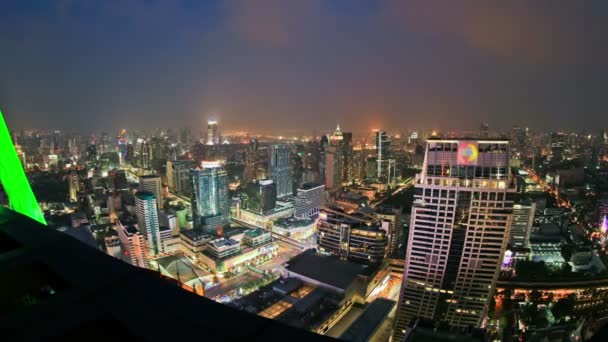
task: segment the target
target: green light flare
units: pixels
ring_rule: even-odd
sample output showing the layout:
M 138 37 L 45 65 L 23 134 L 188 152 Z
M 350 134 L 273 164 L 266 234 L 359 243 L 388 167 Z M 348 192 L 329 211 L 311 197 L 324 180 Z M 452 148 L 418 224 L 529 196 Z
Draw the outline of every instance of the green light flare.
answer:
M 46 222 L 31 188 L 15 149 L 1 111 L 0 112 L 0 180 L 8 196 L 10 208 L 39 222 L 46 225 Z

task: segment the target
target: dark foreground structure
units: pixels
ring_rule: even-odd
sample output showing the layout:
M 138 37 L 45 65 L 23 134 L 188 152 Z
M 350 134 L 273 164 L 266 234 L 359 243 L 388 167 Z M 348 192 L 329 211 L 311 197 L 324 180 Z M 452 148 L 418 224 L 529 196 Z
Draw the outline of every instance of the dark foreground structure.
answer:
M 41 340 L 62 341 L 80 340 L 93 341 L 178 341 L 182 340 L 221 341 L 300 341 L 329 341 L 333 339 L 286 326 L 281 323 L 240 311 L 188 292 L 154 272 L 133 267 L 92 248 L 65 234 L 51 230 L 32 220 L 0 206 L 0 328 L 2 340 L 37 341 Z

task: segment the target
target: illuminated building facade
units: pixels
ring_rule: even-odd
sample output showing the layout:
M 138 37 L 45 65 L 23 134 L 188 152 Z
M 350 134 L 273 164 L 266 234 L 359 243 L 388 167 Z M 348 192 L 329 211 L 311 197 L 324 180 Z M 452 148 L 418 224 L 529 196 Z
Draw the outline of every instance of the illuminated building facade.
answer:
M 149 268 L 148 255 L 148 247 L 145 238 L 135 226 L 131 225 L 124 226 L 120 221 L 117 221 L 116 229 L 118 234 L 119 239 L 123 248 L 123 253 L 128 261 L 135 266 L 143 268 Z
M 257 160 L 257 155 L 259 147 L 259 143 L 257 139 L 251 139 L 246 151 L 245 160 L 246 165 L 245 168 L 245 182 L 251 182 L 257 179 L 257 171 L 258 167 Z
M 220 230 L 229 224 L 230 214 L 230 204 L 228 174 L 219 162 L 203 162 L 202 169 L 198 168 L 191 171 L 192 193 L 191 201 L 194 223 L 194 228 L 201 228 L 207 231 L 216 231 Z
M 271 180 L 261 180 L 254 183 L 249 183 L 246 188 L 247 200 L 247 210 L 259 213 L 264 213 L 272 210 L 276 207 L 277 193 L 276 185 Z
M 276 184 L 277 198 L 282 198 L 294 195 L 293 194 L 292 181 L 291 150 L 288 145 L 272 145 L 269 147 L 268 172 L 269 178 L 273 180 L 274 184 Z
M 71 202 L 77 202 L 78 200 L 78 191 L 79 193 L 80 189 L 79 183 L 80 184 L 78 175 L 75 171 L 71 171 L 68 176 L 69 196 L 70 203 Z
M 498 276 L 509 237 L 515 189 L 509 174 L 509 161 L 508 140 L 464 140 L 431 138 L 427 142 L 424 166 L 416 181 L 404 274 L 393 340 L 402 340 L 410 320 L 414 318 L 425 318 L 443 321 L 455 326 L 479 326 L 483 318 Z
M 135 196 L 136 212 L 139 231 L 145 236 L 150 253 L 155 254 L 162 252 L 162 247 L 158 214 L 158 210 L 156 204 L 156 198 L 154 193 L 146 191 L 138 191 Z
M 156 200 L 156 204 L 157 208 L 162 208 L 163 206 L 162 185 L 160 176 L 146 175 L 148 176 L 143 176 L 139 177 L 139 190 L 142 191 L 149 192 L 153 193 Z
M 324 199 L 325 185 L 306 183 L 308 184 L 303 184 L 301 188 L 297 189 L 296 201 L 295 210 L 294 216 L 298 218 L 306 218 L 317 215 L 321 207 L 324 203 Z
M 340 210 L 328 208 L 322 208 L 317 223 L 317 235 L 319 251 L 335 255 L 344 260 L 367 264 L 377 264 L 383 261 L 386 254 L 388 243 L 387 233 L 389 224 L 388 222 L 380 222 L 373 218 L 356 213 L 348 214 Z
M 192 161 L 188 160 L 177 160 L 172 162 L 171 172 L 172 176 L 173 188 L 169 183 L 169 189 L 170 189 L 179 195 L 186 196 L 191 196 L 190 170 L 192 169 Z M 167 166 L 167 177 L 169 180 L 169 169 Z
M 220 135 L 218 123 L 219 122 L 210 120 L 207 125 L 207 139 L 206 144 L 209 145 L 216 145 L 220 144 Z
M 515 204 L 513 207 L 513 216 L 509 240 L 509 245 L 512 247 L 521 248 L 525 248 L 529 247 L 529 242 L 536 209 L 536 203 L 533 202 L 529 204 Z
M 392 174 L 394 175 L 394 169 L 395 167 L 394 160 L 391 159 L 390 150 L 390 138 L 385 131 L 377 131 L 375 140 L 376 154 L 376 176 L 378 181 L 384 183 L 390 182 L 391 172 L 390 173 L 391 166 L 393 170 Z

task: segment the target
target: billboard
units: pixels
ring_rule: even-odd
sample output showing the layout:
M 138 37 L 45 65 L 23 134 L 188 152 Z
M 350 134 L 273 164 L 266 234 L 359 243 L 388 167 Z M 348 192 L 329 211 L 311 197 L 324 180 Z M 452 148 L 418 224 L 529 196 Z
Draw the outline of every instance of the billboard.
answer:
M 458 156 L 458 165 L 476 165 L 479 154 L 478 145 L 477 147 L 477 142 L 473 141 L 460 141 L 458 145 L 457 158 Z

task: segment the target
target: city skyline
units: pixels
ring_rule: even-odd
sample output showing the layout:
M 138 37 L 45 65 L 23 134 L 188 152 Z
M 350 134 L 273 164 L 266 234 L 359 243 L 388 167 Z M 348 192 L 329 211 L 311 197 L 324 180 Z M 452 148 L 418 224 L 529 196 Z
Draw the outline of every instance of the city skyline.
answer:
M 601 42 L 606 23 L 602 20 L 608 6 L 599 0 L 579 4 L 563 1 L 537 2 L 510 1 L 492 5 L 478 0 L 467 0 L 459 10 L 451 11 L 438 1 L 380 1 L 374 2 L 306 1 L 265 1 L 262 11 L 244 1 L 157 1 L 143 2 L 94 1 L 83 3 L 70 1 L 4 2 L 0 16 L 4 27 L 0 39 L 5 51 L 0 84 L 0 103 L 10 127 L 84 129 L 93 117 L 98 127 L 111 130 L 123 127 L 203 127 L 208 119 L 218 120 L 227 131 L 244 127 L 263 132 L 277 130 L 307 132 L 318 129 L 320 121 L 352 123 L 351 132 L 391 126 L 427 127 L 441 130 L 465 128 L 486 120 L 492 128 L 524 124 L 536 129 L 584 128 L 591 129 L 604 125 L 605 106 L 600 86 L 608 70 L 605 62 L 608 48 Z

